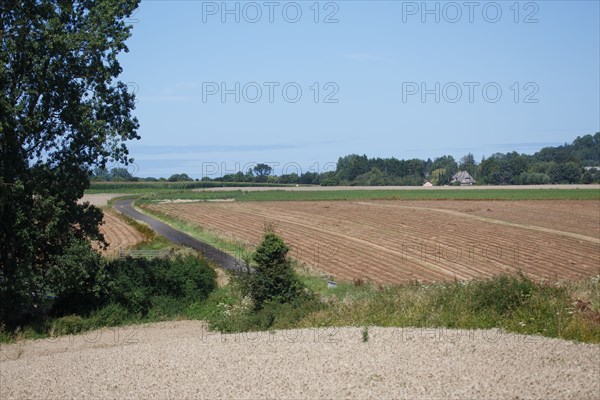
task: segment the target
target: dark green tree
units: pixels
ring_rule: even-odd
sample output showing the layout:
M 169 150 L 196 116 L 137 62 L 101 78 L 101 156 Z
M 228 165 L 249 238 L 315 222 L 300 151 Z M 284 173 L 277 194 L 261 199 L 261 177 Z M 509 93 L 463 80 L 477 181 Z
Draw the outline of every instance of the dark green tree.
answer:
M 134 95 L 128 92 L 127 85 L 117 79 L 122 70 L 116 56 L 127 49 L 125 41 L 130 35 L 130 28 L 125 21 L 137 7 L 139 0 L 82 0 L 77 2 L 62 0 L 1 1 L 0 12 L 1 33 L 0 106 L 0 305 L 0 321 L 37 309 L 40 301 L 52 288 L 46 276 L 48 266 L 77 241 L 84 239 L 103 239 L 97 227 L 102 218 L 102 211 L 87 204 L 79 205 L 77 201 L 88 186 L 94 167 L 105 168 L 108 161 L 126 165 L 130 162 L 125 141 L 137 138 L 138 121 L 131 114 L 134 107 Z
M 126 169 L 128 168 L 117 167 L 119 168 L 113 168 L 110 170 L 109 179 L 110 181 L 119 182 L 117 181 L 125 182 L 132 181 L 134 178 L 132 174 Z
M 455 174 L 458 170 L 458 165 L 455 160 L 453 156 L 447 155 L 435 159 L 429 167 L 430 168 L 429 172 L 441 168 L 445 169 L 447 173 L 451 176 Z
M 360 186 L 382 186 L 387 184 L 386 176 L 379 168 L 373 167 L 370 171 L 357 177 L 354 183 Z
M 550 179 L 552 183 L 562 184 L 566 184 L 579 183 L 582 177 L 583 172 L 583 168 L 579 164 L 575 162 L 570 161 L 563 164 L 558 164 L 551 168 L 549 172 Z
M 248 277 L 249 281 L 248 290 L 255 303 L 256 308 L 261 309 L 265 302 L 288 303 L 296 299 L 303 293 L 303 289 L 302 285 L 294 271 L 290 262 L 287 256 L 289 248 L 280 236 L 273 232 L 267 232 L 252 257 L 256 264 L 255 272 Z
M 170 176 L 167 180 L 170 182 L 185 182 L 192 181 L 194 180 L 185 173 L 180 173 L 182 174 L 174 174 Z
M 335 174 L 336 178 L 340 181 L 349 183 L 353 181 L 360 175 L 367 173 L 371 169 L 370 162 L 366 155 L 361 156 L 354 154 L 339 158 Z
M 263 183 L 268 181 L 268 177 L 273 171 L 272 167 L 267 164 L 261 163 L 260 163 L 255 166 L 254 166 L 252 170 L 254 177 L 254 181 Z
M 320 183 L 319 174 L 315 172 L 306 172 L 301 175 L 299 179 L 299 183 L 304 184 L 311 184 L 315 185 Z
M 472 153 L 468 153 L 468 154 L 462 157 L 458 165 L 458 169 L 461 170 L 469 172 L 475 179 L 476 177 L 477 164 L 474 157 Z
M 107 168 L 105 168 L 95 167 L 92 173 L 91 180 L 94 181 L 108 181 L 110 178 L 110 173 Z
M 258 163 L 253 169 L 255 176 L 260 177 L 264 177 L 269 176 L 272 172 L 273 171 L 272 167 L 267 164 L 262 163 Z
M 278 180 L 278 183 L 287 184 L 295 184 L 299 183 L 300 179 L 300 178 L 297 173 L 292 173 L 290 174 L 285 174 L 280 176 Z

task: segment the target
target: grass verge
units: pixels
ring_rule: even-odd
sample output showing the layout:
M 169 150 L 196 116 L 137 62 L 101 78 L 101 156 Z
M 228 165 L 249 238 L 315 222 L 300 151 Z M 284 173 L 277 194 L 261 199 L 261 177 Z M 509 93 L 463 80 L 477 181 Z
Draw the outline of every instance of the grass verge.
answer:
M 364 327 L 372 326 L 395 327 L 464 329 L 468 330 L 496 328 L 508 332 L 557 338 L 590 343 L 600 343 L 600 322 L 598 277 L 585 281 L 566 284 L 535 283 L 523 276 L 500 276 L 490 279 L 425 285 L 416 283 L 383 287 L 361 282 L 339 284 L 335 289 L 328 289 L 324 280 L 303 274 L 302 281 L 318 295 L 317 299 L 289 304 L 271 304 L 259 311 L 254 311 L 250 300 L 242 297 L 234 285 L 214 291 L 203 306 L 197 309 L 189 308 L 186 317 L 208 320 L 212 329 L 224 332 L 238 332 L 280 329 L 337 327 L 349 326 Z M 582 294 L 583 288 L 586 294 L 585 300 L 574 298 L 577 293 Z
M 109 214 L 119 219 L 128 225 L 132 227 L 142 235 L 143 240 L 139 243 L 130 247 L 133 250 L 175 250 L 180 248 L 158 234 L 147 225 L 129 217 L 117 212 L 112 208 L 107 207 L 102 210 L 105 214 Z M 103 257 L 110 258 L 118 257 L 116 251 L 106 251 L 102 253 Z
M 195 224 L 175 218 L 169 215 L 165 214 L 146 208 L 142 206 L 139 211 L 152 216 L 171 226 L 172 227 L 225 252 L 241 260 L 247 259 L 251 254 L 252 251 L 250 245 L 233 239 L 227 239 L 220 236 L 215 233 Z
M 47 321 L 42 325 L 31 325 L 12 335 L 0 331 L 0 342 L 11 342 L 18 340 L 79 333 L 98 328 L 180 319 L 207 320 L 212 330 L 229 333 L 301 328 L 326 328 L 350 326 L 364 327 L 363 339 L 368 340 L 368 326 L 464 329 L 468 330 L 498 328 L 508 332 L 557 338 L 589 343 L 600 343 L 600 302 L 599 277 L 583 281 L 564 284 L 536 283 L 522 276 L 499 276 L 492 279 L 432 284 L 411 283 L 384 287 L 362 282 L 340 283 L 334 289 L 328 289 L 325 279 L 312 275 L 300 274 L 302 282 L 317 295 L 314 299 L 288 304 L 267 304 L 261 311 L 255 311 L 251 300 L 242 296 L 235 278 L 229 285 L 213 290 L 206 300 L 187 303 L 172 301 L 156 301 L 144 317 L 132 315 L 119 306 L 111 304 L 86 317 L 68 316 Z

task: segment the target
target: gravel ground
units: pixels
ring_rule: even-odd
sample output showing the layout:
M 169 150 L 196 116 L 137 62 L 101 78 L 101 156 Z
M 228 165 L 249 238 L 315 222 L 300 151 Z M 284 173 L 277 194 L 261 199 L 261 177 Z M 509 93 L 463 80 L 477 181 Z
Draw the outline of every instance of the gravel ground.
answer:
M 101 330 L 82 335 L 46 340 L 28 341 L 0 346 L 1 398 L 120 398 L 224 398 L 228 399 L 283 398 L 455 398 L 466 399 L 483 398 L 598 399 L 600 392 L 600 346 L 582 344 L 547 338 L 509 334 L 496 330 L 482 331 L 382 328 L 369 327 L 367 343 L 362 342 L 363 328 L 331 328 L 267 332 L 241 335 L 222 335 L 206 331 L 204 322 L 178 321 Z

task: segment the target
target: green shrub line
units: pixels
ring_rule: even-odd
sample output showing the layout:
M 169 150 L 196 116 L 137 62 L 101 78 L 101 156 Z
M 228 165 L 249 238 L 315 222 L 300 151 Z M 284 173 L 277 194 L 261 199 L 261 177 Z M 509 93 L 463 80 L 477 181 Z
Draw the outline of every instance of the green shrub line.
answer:
M 499 328 L 507 332 L 556 338 L 589 343 L 600 343 L 600 322 L 598 318 L 600 300 L 599 277 L 579 282 L 563 283 L 536 283 L 523 276 L 499 276 L 488 279 L 429 284 L 414 282 L 400 285 L 384 286 L 367 283 L 358 285 L 348 282 L 338 282 L 337 288 L 327 289 L 326 280 L 321 277 L 300 273 L 298 278 L 311 291 L 317 295 L 312 298 L 301 298 L 285 304 L 268 302 L 259 310 L 255 309 L 252 299 L 244 293 L 239 281 L 234 277 L 228 285 L 211 291 L 205 299 L 186 302 L 170 300 L 159 296 L 152 299 L 146 315 L 133 314 L 124 306 L 112 302 L 86 316 L 70 315 L 49 320 L 42 325 L 30 325 L 16 333 L 0 332 L 0 342 L 10 342 L 20 338 L 35 338 L 79 333 L 98 328 L 159 321 L 183 319 L 208 321 L 210 330 L 226 333 L 269 331 L 283 329 L 322 328 L 351 326 L 363 327 L 363 339 L 368 339 L 368 327 L 440 328 L 469 330 Z M 586 313 L 578 310 L 576 295 L 584 291 L 588 296 L 586 301 L 593 311 Z
M 182 313 L 191 303 L 204 301 L 216 287 L 216 272 L 207 260 L 192 254 L 177 254 L 171 257 L 149 259 L 141 258 L 101 259 L 99 255 L 90 249 L 88 245 L 70 249 L 67 259 L 63 261 L 59 268 L 50 271 L 49 275 L 54 291 L 46 297 L 45 312 L 32 315 L 21 315 L 18 320 L 6 321 L 4 326 L 0 325 L 0 342 L 10 341 L 20 338 L 35 338 L 78 333 L 97 328 L 116 326 L 133 323 L 158 321 L 171 319 Z

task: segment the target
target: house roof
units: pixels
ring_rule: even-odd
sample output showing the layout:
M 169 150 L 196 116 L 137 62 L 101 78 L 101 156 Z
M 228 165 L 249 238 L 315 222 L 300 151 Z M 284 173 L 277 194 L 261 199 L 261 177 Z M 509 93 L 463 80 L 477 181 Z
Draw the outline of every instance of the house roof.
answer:
M 474 183 L 476 182 L 470 174 L 466 171 L 460 171 L 455 174 L 452 177 L 451 183 L 457 182 L 457 181 L 461 183 Z

